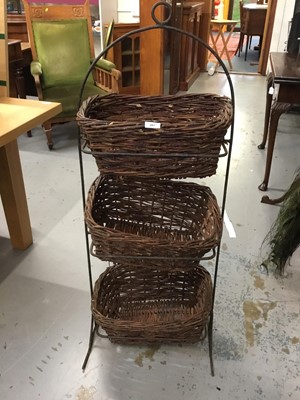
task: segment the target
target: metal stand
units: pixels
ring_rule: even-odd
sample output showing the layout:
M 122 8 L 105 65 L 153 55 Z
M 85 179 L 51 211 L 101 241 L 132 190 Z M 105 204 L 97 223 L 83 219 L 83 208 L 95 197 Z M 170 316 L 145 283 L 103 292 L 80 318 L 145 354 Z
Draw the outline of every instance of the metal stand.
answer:
M 97 56 L 91 65 L 86 75 L 81 87 L 79 103 L 77 108 L 80 108 L 85 85 L 90 74 L 99 59 L 111 48 L 128 37 L 135 34 L 151 30 L 162 29 L 179 33 L 193 39 L 210 51 L 216 58 L 219 64 L 222 68 L 226 76 L 229 85 L 233 112 L 233 116 L 229 138 L 226 139 L 228 150 L 223 156 L 227 156 L 227 161 L 226 172 L 224 182 L 223 194 L 221 208 L 221 213 L 222 221 L 224 217 L 228 183 L 234 126 L 235 106 L 235 101 L 233 85 L 228 71 L 224 63 L 219 56 L 216 51 L 201 39 L 194 35 L 172 26 L 167 25 L 171 19 L 172 8 L 170 4 L 164 1 L 159 1 L 152 7 L 151 15 L 155 25 L 150 26 L 143 28 L 137 29 L 125 34 L 114 41 Z M 211 311 L 207 328 L 210 364 L 211 373 L 214 377 L 213 350 L 213 313 L 217 280 L 219 258 L 220 254 L 220 244 L 216 252 L 212 253 L 215 258 L 215 267 L 213 285 L 212 312 Z M 83 206 L 85 209 L 85 197 L 84 172 L 82 156 L 82 152 L 87 153 L 85 144 L 82 144 L 80 130 L 78 127 L 78 145 L 82 191 Z M 92 316 L 91 321 L 89 344 L 87 353 L 81 369 L 85 370 L 92 348 L 96 334 L 101 337 L 107 337 L 99 334 L 98 330 L 99 326 L 95 322 Z M 93 282 L 90 257 L 90 251 L 89 236 L 86 224 L 85 226 L 86 246 L 91 297 L 93 294 Z M 155 11 L 158 6 L 164 6 L 168 12 L 165 21 L 158 21 L 155 15 Z M 150 155 L 138 153 L 137 156 L 142 157 L 146 157 Z M 184 154 L 183 157 L 195 156 L 195 154 Z M 196 155 L 202 157 L 207 157 L 207 154 Z M 126 154 L 118 153 L 114 154 L 126 156 Z M 130 256 L 124 256 L 125 259 Z M 159 259 L 164 257 L 155 257 Z M 200 262 L 204 257 L 198 260 Z M 200 340 L 205 338 L 198 338 Z

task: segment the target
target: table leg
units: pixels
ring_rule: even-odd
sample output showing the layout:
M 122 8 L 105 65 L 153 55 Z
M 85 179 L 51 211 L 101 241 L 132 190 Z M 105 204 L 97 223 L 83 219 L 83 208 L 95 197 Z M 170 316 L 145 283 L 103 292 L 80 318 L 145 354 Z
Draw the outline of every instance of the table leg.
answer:
M 292 105 L 288 103 L 274 102 L 273 106 L 272 106 L 271 110 L 268 140 L 267 158 L 266 163 L 265 173 L 263 181 L 258 187 L 262 192 L 267 190 L 270 173 L 272 160 L 275 141 L 278 124 L 279 119 L 282 114 L 286 112 L 290 109 Z
M 31 245 L 33 241 L 28 209 L 26 196 L 18 148 L 17 141 L 15 140 L 0 148 L 0 191 L 5 215 L 9 232 L 13 247 L 17 249 L 24 250 Z
M 224 52 L 224 47 L 222 50 L 221 54 L 218 53 L 217 44 L 220 37 L 223 38 L 223 33 L 222 28 L 223 30 L 223 25 L 220 25 L 218 28 L 217 33 L 215 38 L 214 39 L 213 33 L 214 32 L 210 31 L 211 38 L 213 46 L 212 46 L 215 51 L 219 56 L 221 58 Z M 215 64 L 214 71 L 216 70 L 219 65 L 219 63 L 217 59 Z M 223 47 L 224 45 L 224 38 L 223 40 Z
M 217 54 L 218 54 L 217 48 L 216 45 L 217 38 L 218 38 L 220 34 L 219 31 L 216 37 L 216 40 L 214 37 L 213 32 L 214 31 L 210 30 L 210 34 L 212 45 L 212 47 Z
M 225 51 L 225 53 L 228 61 L 231 71 L 233 67 L 232 66 L 231 58 L 230 57 L 227 46 L 231 37 L 233 31 L 236 24 L 233 25 L 232 25 L 229 32 L 228 33 L 226 40 L 225 39 L 224 34 L 222 29 L 221 34 L 221 39 L 223 43 L 223 47 L 222 51 L 220 55 L 220 58 L 222 58 L 222 57 Z
M 217 33 L 215 39 L 213 35 L 212 28 L 210 31 L 210 35 L 212 43 L 213 46 L 212 46 L 215 51 L 219 56 L 222 59 L 223 54 L 225 53 L 230 68 L 232 71 L 232 64 L 228 50 L 228 43 L 236 25 L 236 23 L 220 23 L 222 24 L 218 24 Z M 225 40 L 225 38 L 223 30 L 225 26 L 230 26 L 230 30 L 227 36 Z M 219 39 L 222 41 L 223 47 L 219 54 L 217 48 L 217 44 Z M 217 60 L 215 67 L 215 69 L 217 68 L 219 64 Z
M 271 107 L 273 95 L 274 94 L 270 93 L 270 89 L 273 85 L 273 78 L 274 78 L 272 73 L 271 72 L 268 76 L 267 81 L 266 103 L 265 116 L 264 130 L 262 143 L 257 147 L 260 149 L 264 149 L 267 140 L 269 125 Z

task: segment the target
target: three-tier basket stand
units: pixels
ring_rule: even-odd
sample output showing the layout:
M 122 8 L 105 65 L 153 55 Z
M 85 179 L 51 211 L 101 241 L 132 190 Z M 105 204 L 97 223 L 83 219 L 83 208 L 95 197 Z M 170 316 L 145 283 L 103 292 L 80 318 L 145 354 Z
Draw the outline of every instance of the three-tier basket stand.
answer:
M 195 35 L 169 25 L 172 9 L 169 3 L 162 1 L 154 5 L 151 13 L 155 25 L 135 30 L 124 35 L 113 42 L 95 59 L 87 73 L 81 89 L 77 121 L 79 126 L 78 143 L 85 222 L 86 245 L 92 309 L 89 347 L 83 365 L 85 369 L 96 335 L 108 338 L 112 343 L 127 344 L 176 343 L 196 343 L 208 336 L 208 341 L 211 371 L 214 376 L 212 349 L 213 316 L 220 252 L 234 125 L 234 90 L 227 68 L 214 50 Z M 230 88 L 231 98 L 212 94 L 194 94 L 159 96 L 138 96 L 113 94 L 91 97 L 81 104 L 85 84 L 94 66 L 107 50 L 132 35 L 154 29 L 164 29 L 188 36 L 207 48 L 217 59 L 224 71 Z M 186 178 L 202 178 L 215 175 L 218 167 L 218 159 L 223 156 L 227 158 L 221 205 L 217 200 L 211 189 L 207 186 L 192 182 Z M 89 152 L 95 158 L 99 173 L 86 195 L 82 152 Z M 94 282 L 90 254 L 109 263 L 106 269 Z M 215 263 L 213 277 L 201 264 L 202 260 L 214 259 Z M 156 18 L 155 11 L 158 6 L 166 7 L 167 18 L 162 22 Z

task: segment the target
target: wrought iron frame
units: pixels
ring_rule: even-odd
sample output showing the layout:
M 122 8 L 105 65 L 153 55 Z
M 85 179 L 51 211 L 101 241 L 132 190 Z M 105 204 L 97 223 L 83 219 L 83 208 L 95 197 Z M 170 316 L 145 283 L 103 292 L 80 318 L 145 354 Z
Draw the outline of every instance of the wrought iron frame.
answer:
M 168 25 L 172 16 L 172 7 L 167 1 L 159 1 L 152 6 L 151 15 L 155 25 L 139 28 L 125 34 L 115 40 L 109 45 L 95 58 L 87 72 L 82 84 L 79 97 L 78 110 L 81 106 L 84 88 L 89 76 L 99 59 L 118 43 L 131 36 L 140 33 L 152 30 L 161 29 L 176 32 L 194 39 L 208 50 L 214 55 L 226 76 L 229 86 L 232 105 L 233 115 L 232 123 L 230 129 L 229 139 L 226 139 L 228 147 L 227 154 L 223 154 L 223 156 L 227 155 L 227 161 L 222 200 L 221 207 L 221 216 L 223 221 L 226 203 L 232 146 L 234 128 L 235 106 L 235 100 L 233 84 L 228 70 L 226 66 L 215 50 L 200 38 L 193 34 L 185 31 L 179 28 Z M 214 270 L 212 308 L 210 315 L 208 326 L 208 341 L 211 373 L 214 377 L 213 350 L 213 342 L 212 338 L 213 328 L 213 317 L 216 287 L 217 283 L 218 268 L 220 253 L 220 243 L 217 250 L 213 256 L 205 259 L 210 259 L 215 256 L 215 266 Z M 84 152 L 85 144 L 83 145 L 79 127 L 78 128 L 78 144 L 81 184 L 83 207 L 85 209 L 85 201 L 86 197 L 84 175 L 84 170 L 82 154 Z M 108 337 L 98 332 L 99 327 L 91 315 L 91 321 L 89 342 L 88 349 L 82 367 L 85 370 L 93 345 L 96 334 L 101 337 Z M 91 298 L 93 295 L 93 280 L 91 263 L 90 244 L 88 229 L 84 222 L 87 257 L 90 290 Z M 156 18 L 155 11 L 160 6 L 166 7 L 169 13 L 165 20 L 161 21 Z M 195 154 L 184 154 L 183 157 L 195 156 Z M 197 154 L 196 157 L 208 157 L 204 154 Z M 124 153 L 114 153 L 117 155 L 127 156 Z M 148 154 L 139 154 L 136 155 L 147 157 Z M 203 256 L 199 261 L 204 259 Z

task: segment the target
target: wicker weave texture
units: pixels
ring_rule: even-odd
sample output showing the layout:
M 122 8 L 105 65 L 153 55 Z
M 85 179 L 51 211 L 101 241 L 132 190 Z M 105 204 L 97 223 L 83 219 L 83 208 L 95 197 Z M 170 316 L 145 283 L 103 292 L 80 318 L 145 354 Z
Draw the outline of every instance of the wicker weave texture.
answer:
M 214 175 L 217 168 L 221 145 L 225 143 L 224 136 L 232 122 L 233 114 L 231 101 L 227 97 L 210 94 L 190 94 L 178 96 L 140 96 L 112 94 L 105 96 L 93 96 L 83 103 L 77 115 L 77 120 L 81 129 L 81 133 L 96 160 L 100 173 L 109 174 L 164 178 L 195 177 L 204 177 Z M 160 128 L 145 128 L 145 122 L 155 122 L 160 124 Z M 171 159 L 166 156 L 173 155 Z
M 92 312 L 95 322 L 105 330 L 110 340 L 117 343 L 124 344 L 163 342 L 196 342 L 204 338 L 212 306 L 212 286 L 210 274 L 201 266 L 190 270 L 173 272 L 160 270 L 145 269 L 124 264 L 115 264 L 103 273 L 96 282 L 92 302 Z
M 168 257 L 174 260 L 178 257 L 185 257 L 199 259 L 207 252 L 219 244 L 222 232 L 222 223 L 219 209 L 216 198 L 208 187 L 181 181 L 122 178 L 110 176 L 98 177 L 92 185 L 89 191 L 86 203 L 85 218 L 94 246 L 95 255 L 101 259 L 121 262 L 124 256 L 133 257 Z M 165 267 L 170 267 L 170 260 L 165 263 Z

